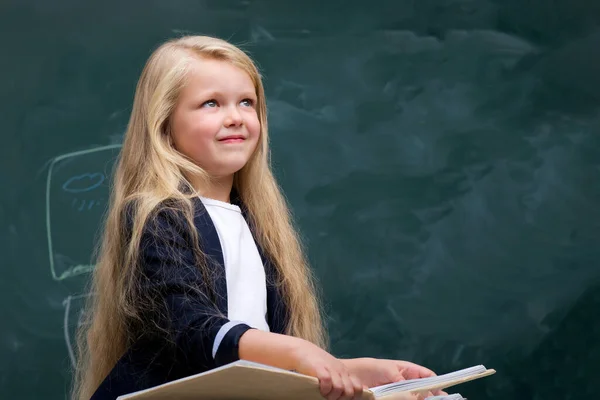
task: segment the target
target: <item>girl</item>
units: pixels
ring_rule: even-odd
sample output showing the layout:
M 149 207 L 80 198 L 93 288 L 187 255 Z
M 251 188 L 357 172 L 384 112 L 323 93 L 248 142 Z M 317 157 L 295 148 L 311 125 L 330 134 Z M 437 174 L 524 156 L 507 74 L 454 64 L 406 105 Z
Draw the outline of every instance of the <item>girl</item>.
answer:
M 151 55 L 138 82 L 129 124 L 114 176 L 110 205 L 92 284 L 93 295 L 85 315 L 90 319 L 79 334 L 79 359 L 73 399 L 109 399 L 214 368 L 241 358 L 317 376 L 322 395 L 329 400 L 359 398 L 363 388 L 404 379 L 434 375 L 430 370 L 407 362 L 367 358 L 340 360 L 325 351 L 326 341 L 314 280 L 307 265 L 287 207 L 270 168 L 265 97 L 262 82 L 255 65 L 243 51 L 220 39 L 194 36 L 166 42 Z

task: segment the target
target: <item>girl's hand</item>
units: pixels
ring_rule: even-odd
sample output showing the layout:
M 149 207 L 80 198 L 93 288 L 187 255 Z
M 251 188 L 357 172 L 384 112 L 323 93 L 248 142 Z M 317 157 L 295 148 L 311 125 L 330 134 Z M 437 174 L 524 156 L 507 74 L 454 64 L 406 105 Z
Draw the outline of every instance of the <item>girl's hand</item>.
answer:
M 420 392 L 411 394 L 409 398 L 411 400 L 424 400 L 427 398 L 438 394 L 433 393 L 430 391 L 426 392 Z M 447 394 L 444 392 L 440 392 L 445 395 Z
M 302 341 L 292 352 L 292 358 L 294 361 L 294 370 L 300 373 L 318 378 L 321 396 L 329 400 L 356 400 L 362 398 L 363 386 L 358 378 L 350 372 L 344 363 L 317 346 L 307 341 Z
M 359 358 L 353 359 L 343 360 L 350 372 L 357 376 L 364 385 L 369 388 L 409 379 L 414 379 L 430 377 L 437 375 L 432 371 L 419 365 L 405 361 L 369 358 Z M 447 393 L 437 390 L 428 395 L 443 395 Z

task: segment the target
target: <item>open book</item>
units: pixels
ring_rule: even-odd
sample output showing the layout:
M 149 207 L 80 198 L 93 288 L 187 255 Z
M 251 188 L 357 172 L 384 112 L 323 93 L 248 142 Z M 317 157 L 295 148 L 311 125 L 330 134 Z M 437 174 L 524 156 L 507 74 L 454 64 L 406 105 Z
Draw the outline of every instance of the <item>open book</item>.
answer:
M 435 396 L 431 396 L 426 398 L 425 400 L 467 400 L 461 396 L 458 392 L 454 394 L 443 395 Z
M 164 400 L 168 399 L 187 400 L 227 400 L 244 399 L 277 400 L 283 399 L 296 400 L 324 400 L 320 393 L 317 378 L 266 365 L 243 360 L 237 361 L 209 371 L 170 382 L 151 388 L 117 397 L 117 400 Z M 402 381 L 368 389 L 363 392 L 362 400 L 373 400 L 377 399 L 394 400 L 411 399 L 413 393 L 445 388 L 493 374 L 496 371 L 480 365 L 439 376 Z

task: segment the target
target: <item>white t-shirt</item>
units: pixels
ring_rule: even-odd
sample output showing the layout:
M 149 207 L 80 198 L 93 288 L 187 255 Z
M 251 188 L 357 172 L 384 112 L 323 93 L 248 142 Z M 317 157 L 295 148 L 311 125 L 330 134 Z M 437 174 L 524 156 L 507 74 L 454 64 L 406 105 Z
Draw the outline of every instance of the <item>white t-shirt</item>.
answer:
M 243 322 L 250 326 L 265 331 L 270 331 L 266 319 L 267 306 L 266 299 L 266 281 L 263 263 L 249 227 L 238 206 L 217 200 L 200 197 L 216 228 L 222 249 L 226 273 L 228 306 L 228 320 Z

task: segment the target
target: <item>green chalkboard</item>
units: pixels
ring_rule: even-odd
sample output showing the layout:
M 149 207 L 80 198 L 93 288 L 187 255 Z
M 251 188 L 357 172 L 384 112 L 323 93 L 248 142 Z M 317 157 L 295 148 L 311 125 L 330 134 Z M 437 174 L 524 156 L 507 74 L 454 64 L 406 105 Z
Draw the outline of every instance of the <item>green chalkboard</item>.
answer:
M 0 399 L 66 399 L 71 378 L 73 333 L 78 323 L 96 235 L 105 210 L 112 168 L 127 121 L 136 80 L 149 53 L 164 39 L 189 33 L 216 35 L 245 46 L 259 64 L 265 77 L 275 170 L 288 197 L 324 293 L 334 354 L 345 357 L 371 356 L 412 360 L 442 372 L 481 363 L 498 371 L 493 377 L 455 388 L 469 399 L 579 399 L 592 397 L 592 380 L 600 371 L 600 51 L 600 2 L 593 0 L 448 0 L 343 1 L 219 0 L 137 1 L 7 0 L 0 5 L 2 143 L 0 157 L 2 190 L 0 201 Z

